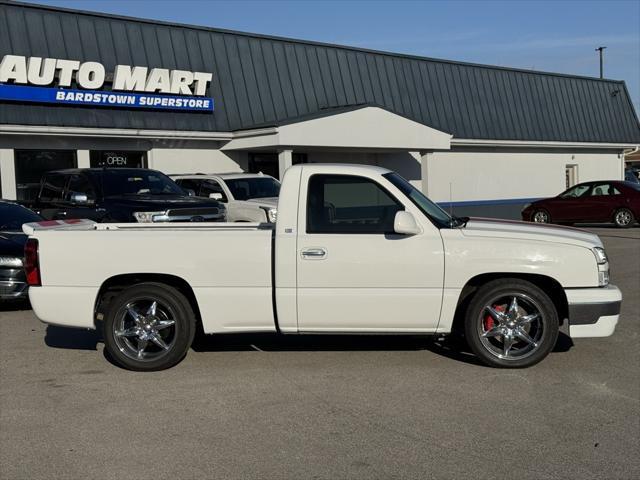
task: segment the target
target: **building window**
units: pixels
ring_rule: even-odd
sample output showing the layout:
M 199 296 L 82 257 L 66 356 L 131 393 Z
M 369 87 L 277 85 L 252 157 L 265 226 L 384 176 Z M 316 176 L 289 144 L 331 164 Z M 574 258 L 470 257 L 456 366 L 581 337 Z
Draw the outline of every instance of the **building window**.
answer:
M 565 188 L 570 188 L 578 183 L 578 165 L 573 164 L 571 165 L 566 165 L 565 172 L 565 184 L 566 182 Z
M 16 197 L 18 201 L 29 202 L 36 199 L 39 191 L 41 178 L 45 173 L 50 171 L 77 167 L 76 151 L 70 150 L 15 150 L 14 160 L 15 164 L 16 186 Z
M 90 153 L 90 166 L 93 168 L 107 167 L 112 168 L 145 168 L 146 164 L 146 152 L 142 151 L 115 151 L 111 150 L 105 151 L 98 151 L 92 150 Z
M 278 153 L 255 153 L 251 152 L 249 156 L 249 173 L 263 173 L 271 176 L 275 178 L 279 178 L 279 170 Z M 307 154 L 294 152 L 292 155 L 292 164 L 294 165 L 302 163 L 308 163 Z

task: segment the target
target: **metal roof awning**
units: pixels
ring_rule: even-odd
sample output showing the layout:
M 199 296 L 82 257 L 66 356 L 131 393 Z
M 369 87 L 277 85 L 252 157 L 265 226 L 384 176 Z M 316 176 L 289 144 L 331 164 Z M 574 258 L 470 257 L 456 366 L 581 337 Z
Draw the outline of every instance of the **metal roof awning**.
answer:
M 239 150 L 265 150 L 301 147 L 306 148 L 314 148 L 374 150 L 402 150 L 406 151 L 437 150 L 449 150 L 452 135 L 427 126 L 377 106 L 369 105 L 357 105 L 327 110 L 311 115 L 287 119 L 276 125 L 266 125 L 253 129 L 234 132 L 233 138 L 220 149 L 228 151 Z

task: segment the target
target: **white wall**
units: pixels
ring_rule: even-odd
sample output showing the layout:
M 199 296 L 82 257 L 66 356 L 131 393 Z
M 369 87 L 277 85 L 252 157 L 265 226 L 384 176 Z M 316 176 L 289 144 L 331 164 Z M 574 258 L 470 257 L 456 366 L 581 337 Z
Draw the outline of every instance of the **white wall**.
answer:
M 246 152 L 230 152 L 226 153 L 219 150 L 211 149 L 172 149 L 154 148 L 148 152 L 148 164 L 149 168 L 159 170 L 167 174 L 194 173 L 217 173 L 245 171 L 247 169 L 248 159 Z
M 338 152 L 308 152 L 307 156 L 310 163 L 344 163 L 373 165 L 383 167 L 397 172 L 408 180 L 417 188 L 422 188 L 421 171 L 421 164 L 412 156 L 407 152 L 383 153 Z
M 430 198 L 437 202 L 449 202 L 449 187 L 451 182 L 453 202 L 484 200 L 521 199 L 554 196 L 565 190 L 565 166 L 572 164 L 578 165 L 578 183 L 587 181 L 603 179 L 621 179 L 621 160 L 617 152 L 610 151 L 586 152 L 578 150 L 573 152 L 533 150 L 491 151 L 463 151 L 435 152 L 422 159 L 428 161 L 427 191 Z

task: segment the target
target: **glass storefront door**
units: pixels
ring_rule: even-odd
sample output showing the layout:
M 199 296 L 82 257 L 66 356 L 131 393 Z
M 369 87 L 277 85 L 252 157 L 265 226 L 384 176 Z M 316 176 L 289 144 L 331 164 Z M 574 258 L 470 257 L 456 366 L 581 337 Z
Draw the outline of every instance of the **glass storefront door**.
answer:
M 16 186 L 16 196 L 18 201 L 27 202 L 27 203 L 36 199 L 40 185 L 40 180 L 44 173 L 54 170 L 73 168 L 77 167 L 76 150 L 15 150 L 14 162 L 15 166 Z
M 250 152 L 249 159 L 249 173 L 262 173 L 271 176 L 275 178 L 279 178 L 279 172 L 278 153 L 258 153 Z M 292 164 L 307 163 L 307 154 L 294 152 L 292 156 Z
M 98 151 L 92 150 L 90 153 L 90 166 L 93 168 L 105 167 L 114 168 L 145 168 L 146 164 L 146 152 L 142 151 Z

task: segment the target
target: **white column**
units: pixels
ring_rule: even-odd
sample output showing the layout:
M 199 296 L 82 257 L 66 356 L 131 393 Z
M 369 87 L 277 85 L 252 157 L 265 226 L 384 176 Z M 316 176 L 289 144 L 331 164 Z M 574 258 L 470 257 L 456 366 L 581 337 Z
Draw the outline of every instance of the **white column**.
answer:
M 422 156 L 421 167 L 422 187 L 422 191 L 425 195 L 429 196 L 429 185 L 430 181 L 429 172 L 429 163 L 435 153 L 431 152 L 427 152 Z
M 428 159 L 431 154 L 427 153 L 423 155 L 420 151 L 408 151 L 409 155 L 413 157 L 421 166 L 421 191 L 426 195 L 428 195 Z
M 78 168 L 90 168 L 90 154 L 89 150 L 77 150 L 77 164 Z
M 11 200 L 15 200 L 17 197 L 15 170 L 14 157 L 14 153 L 12 149 L 0 149 L 0 178 L 2 193 L 2 198 Z
M 147 162 L 146 168 L 153 169 L 157 169 L 155 168 L 154 155 L 154 151 L 155 150 L 151 149 L 147 151 L 146 160 L 146 164 Z
M 292 166 L 292 156 L 293 150 L 281 150 L 278 154 L 279 175 L 279 179 L 282 180 L 284 173 L 286 169 Z

